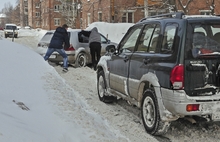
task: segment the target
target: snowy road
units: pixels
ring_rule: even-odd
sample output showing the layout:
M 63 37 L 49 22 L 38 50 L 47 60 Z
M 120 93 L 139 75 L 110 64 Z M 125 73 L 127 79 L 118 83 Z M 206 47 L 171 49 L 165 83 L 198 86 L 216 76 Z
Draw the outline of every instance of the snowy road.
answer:
M 206 141 L 219 142 L 220 140 L 220 122 L 212 122 L 210 123 L 199 121 L 199 123 L 193 124 L 185 119 L 180 119 L 172 123 L 170 128 L 167 133 L 164 137 L 153 137 L 146 133 L 142 124 L 140 116 L 140 112 L 138 109 L 128 105 L 125 101 L 121 100 L 112 104 L 105 104 L 99 101 L 96 88 L 96 72 L 88 67 L 80 68 L 69 67 L 69 72 L 63 74 L 62 70 L 61 66 L 54 65 L 54 67 L 60 75 L 61 77 L 65 79 L 66 83 L 70 85 L 71 87 L 82 95 L 82 97 L 86 99 L 88 103 L 94 111 L 101 115 L 114 129 L 118 131 L 125 136 L 132 142 L 136 142 L 157 141 L 153 138 L 155 138 L 159 141 L 164 142 L 172 141 L 170 142 L 202 142 Z M 35 50 L 39 37 L 21 36 L 18 38 L 13 41 L 22 44 L 26 46 Z M 9 37 L 8 40 L 12 40 Z

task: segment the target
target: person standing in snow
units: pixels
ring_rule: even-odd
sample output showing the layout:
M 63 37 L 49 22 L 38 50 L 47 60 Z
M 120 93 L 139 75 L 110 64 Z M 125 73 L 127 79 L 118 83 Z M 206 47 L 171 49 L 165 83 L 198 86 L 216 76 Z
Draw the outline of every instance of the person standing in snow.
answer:
M 90 31 L 89 32 L 87 31 L 82 30 L 82 34 L 83 34 L 88 36 L 89 34 L 89 44 L 90 52 L 92 60 L 92 65 L 95 71 L 96 69 L 97 63 L 99 62 L 101 55 L 100 56 L 101 48 L 101 37 L 99 33 L 97 28 L 95 27 Z
M 62 27 L 57 27 L 51 40 L 48 48 L 46 53 L 44 57 L 45 61 L 48 60 L 48 59 L 54 51 L 57 51 L 63 58 L 63 71 L 66 72 L 68 71 L 68 58 L 66 53 L 65 52 L 64 48 L 69 48 L 73 45 L 70 45 L 69 40 L 68 34 L 67 31 L 68 27 L 65 23 Z M 64 43 L 64 47 L 63 49 L 63 45 Z

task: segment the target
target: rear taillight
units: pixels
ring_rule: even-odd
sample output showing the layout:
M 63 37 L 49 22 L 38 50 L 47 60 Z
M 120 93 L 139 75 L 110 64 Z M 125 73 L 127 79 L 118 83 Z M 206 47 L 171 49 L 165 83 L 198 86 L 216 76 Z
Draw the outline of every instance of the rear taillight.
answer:
M 199 109 L 199 104 L 188 104 L 186 107 L 186 111 L 190 112 L 193 111 L 198 111 Z
M 72 47 L 70 48 L 65 49 L 65 51 L 72 51 L 76 50 Z
M 39 47 L 48 48 L 49 44 L 47 43 L 38 43 L 37 47 L 38 46 Z
M 172 70 L 170 76 L 170 80 L 172 84 L 174 90 L 175 89 L 183 89 L 184 87 L 184 66 L 180 64 L 180 65 L 175 66 Z

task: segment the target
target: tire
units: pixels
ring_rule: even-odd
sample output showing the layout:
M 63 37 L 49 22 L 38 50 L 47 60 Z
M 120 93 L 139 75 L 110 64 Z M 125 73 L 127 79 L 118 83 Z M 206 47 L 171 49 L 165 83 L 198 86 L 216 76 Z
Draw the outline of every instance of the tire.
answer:
M 15 35 L 13 36 L 16 38 L 19 36 Z
M 6 38 L 9 36 L 5 35 L 5 39 Z
M 166 133 L 170 126 L 170 122 L 162 122 L 160 116 L 158 104 L 156 96 L 154 91 L 150 89 L 148 89 L 144 92 L 143 101 L 142 99 L 141 113 L 142 119 L 145 129 L 149 134 L 156 135 L 162 135 Z
M 87 63 L 86 54 L 82 52 L 78 54 L 75 64 L 75 67 L 82 67 L 86 66 Z
M 112 96 L 107 96 L 106 93 L 106 87 L 107 89 L 106 84 L 104 73 L 104 71 L 102 70 L 98 72 L 98 76 L 97 87 L 98 92 L 99 100 L 105 103 L 110 103 L 115 102 L 113 101 L 117 98 L 116 97 Z

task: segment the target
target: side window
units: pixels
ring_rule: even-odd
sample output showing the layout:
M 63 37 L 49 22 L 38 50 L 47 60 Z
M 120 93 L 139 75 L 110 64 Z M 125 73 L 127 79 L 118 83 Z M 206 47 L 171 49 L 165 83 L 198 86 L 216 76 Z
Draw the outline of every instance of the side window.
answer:
M 148 47 L 150 42 L 150 40 L 152 36 L 152 34 L 154 30 L 155 26 L 155 24 L 151 24 L 153 25 L 146 25 L 141 35 L 140 39 L 138 43 L 138 46 L 137 51 L 140 52 L 146 52 L 148 51 Z
M 165 28 L 163 39 L 161 48 L 160 53 L 171 53 L 173 52 L 173 48 L 176 32 L 177 32 L 178 24 L 174 23 L 170 23 L 172 24 L 167 24 Z
M 197 25 L 196 27 L 195 25 L 194 32 L 195 33 L 200 33 L 205 35 L 206 36 L 207 35 L 205 29 L 199 25 Z
M 133 52 L 135 48 L 136 43 L 139 36 L 141 30 L 143 26 L 142 24 L 141 26 L 137 26 L 132 28 L 133 29 L 130 29 L 128 34 L 124 37 L 119 46 L 120 53 L 121 52 Z
M 158 25 L 156 25 L 155 29 L 154 29 L 150 44 L 148 52 L 153 53 L 157 52 L 156 51 L 156 49 L 158 45 L 160 42 L 159 43 L 160 38 L 159 40 L 160 29 L 160 26 Z
M 108 43 L 107 39 L 103 36 L 101 35 L 100 34 L 101 39 L 101 43 Z
M 89 37 L 88 37 L 80 32 L 78 34 L 78 41 L 82 43 L 88 43 L 89 41 Z

